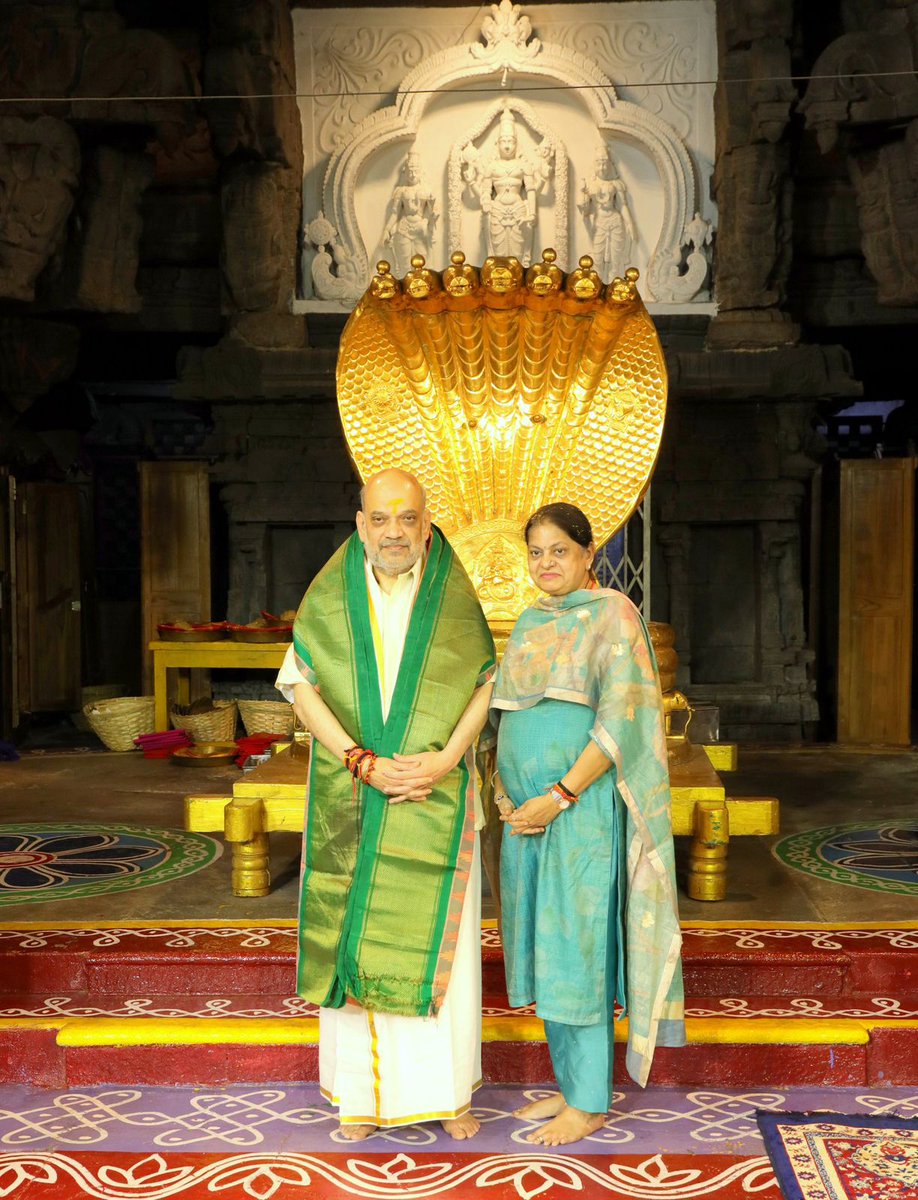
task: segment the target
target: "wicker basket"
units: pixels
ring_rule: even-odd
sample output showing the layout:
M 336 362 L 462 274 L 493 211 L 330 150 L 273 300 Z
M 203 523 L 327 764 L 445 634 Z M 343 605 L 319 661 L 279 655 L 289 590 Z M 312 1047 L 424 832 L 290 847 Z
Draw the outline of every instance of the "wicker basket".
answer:
M 141 734 L 152 731 L 155 721 L 153 696 L 123 697 L 93 702 L 84 706 L 83 712 L 92 729 L 109 750 L 121 752 L 135 750 L 134 739 Z
M 170 712 L 170 720 L 173 727 L 185 730 L 194 742 L 230 742 L 234 740 L 237 716 L 236 701 L 215 700 L 214 709 L 202 713 L 182 715 L 173 708 Z
M 259 733 L 278 734 L 286 736 L 292 735 L 294 727 L 294 714 L 292 705 L 284 701 L 247 701 L 239 700 L 238 705 L 239 711 L 247 736 Z

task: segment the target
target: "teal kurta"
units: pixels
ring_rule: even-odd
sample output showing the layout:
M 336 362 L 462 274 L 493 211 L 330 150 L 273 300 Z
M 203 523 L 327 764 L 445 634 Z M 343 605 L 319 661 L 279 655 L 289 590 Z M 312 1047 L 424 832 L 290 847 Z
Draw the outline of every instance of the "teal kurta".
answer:
M 492 709 L 499 723 L 498 754 L 502 782 L 516 805 L 544 792 L 571 767 L 591 738 L 609 758 L 610 771 L 585 792 L 578 805 L 561 813 L 542 836 L 505 838 L 502 859 L 502 891 L 509 990 L 512 1004 L 536 1003 L 537 1012 L 547 1020 L 572 1026 L 611 1021 L 616 996 L 623 1000 L 629 1017 L 627 1070 L 638 1083 L 646 1085 L 655 1045 L 684 1045 L 681 936 L 675 887 L 668 771 L 660 689 L 651 643 L 640 613 L 623 594 L 607 589 L 588 589 L 557 598 L 545 597 L 521 615 L 510 638 L 495 686 Z
M 505 830 L 501 852 L 502 924 L 509 1002 L 514 1008 L 533 1004 L 542 1019 L 584 1026 L 609 1019 L 614 1000 L 625 1003 L 622 881 L 625 873 L 622 858 L 624 808 L 614 789 L 614 767 L 583 793 L 578 803 L 553 821 L 542 836 L 512 836 Z M 517 807 L 531 797 L 545 794 L 567 771 L 576 755 L 572 748 L 586 746 L 595 717 L 590 707 L 546 698 L 533 707 L 505 713 L 501 720 L 497 768 L 504 788 Z

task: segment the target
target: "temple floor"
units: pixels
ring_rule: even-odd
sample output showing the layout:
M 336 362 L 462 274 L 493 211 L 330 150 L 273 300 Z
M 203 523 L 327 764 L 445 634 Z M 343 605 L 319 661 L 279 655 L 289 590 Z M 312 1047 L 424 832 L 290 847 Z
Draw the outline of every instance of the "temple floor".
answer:
M 724 776 L 729 795 L 776 795 L 781 803 L 781 833 L 776 837 L 742 837 L 730 844 L 727 898 L 717 902 L 692 902 L 680 888 L 682 922 L 717 921 L 830 922 L 915 920 L 918 891 L 918 831 L 914 803 L 918 778 L 918 760 L 912 753 L 860 753 L 819 746 L 800 748 L 740 748 L 738 771 Z M 185 793 L 227 795 L 240 772 L 234 767 L 183 769 L 166 760 L 145 760 L 138 754 L 48 751 L 25 753 L 18 763 L 0 763 L 0 809 L 3 825 L 116 825 L 182 830 Z M 222 838 L 207 839 L 217 856 L 201 866 L 206 854 L 190 853 L 187 872 L 178 863 L 166 883 L 107 892 L 86 873 L 79 894 L 49 889 L 40 901 L 33 886 L 12 887 L 8 871 L 0 888 L 0 920 L 9 921 L 83 921 L 190 920 L 213 919 L 240 920 L 292 917 L 295 911 L 300 835 L 280 832 L 271 835 L 273 891 L 267 898 L 243 899 L 231 896 L 229 855 L 221 853 Z M 791 835 L 798 837 L 779 860 L 771 850 Z M 677 839 L 677 855 L 683 867 L 687 839 Z M 860 826 L 854 844 L 846 825 Z M 484 916 L 493 915 L 486 896 Z
M 81 1089 L 66 1094 L 0 1089 L 0 1179 L 12 1183 L 19 1197 L 45 1197 L 202 1196 L 225 1190 L 231 1195 L 296 1197 L 375 1196 L 525 1199 L 539 1194 L 558 1199 L 576 1189 L 585 1199 L 738 1200 L 753 1194 L 766 1200 L 781 1199 L 756 1123 L 755 1111 L 828 1110 L 876 1119 L 878 1114 L 916 1115 L 918 1097 L 903 1090 L 878 1096 L 862 1090 L 786 1089 L 755 1093 L 724 1089 L 680 1093 L 667 1089 L 617 1091 L 608 1125 L 575 1147 L 535 1148 L 524 1140 L 535 1125 L 512 1115 L 512 1108 L 542 1094 L 539 1088 L 482 1087 L 472 1106 L 483 1127 L 473 1143 L 455 1143 L 434 1123 L 379 1132 L 354 1147 L 335 1134 L 335 1118 L 313 1084 L 268 1088 L 236 1087 L 218 1090 L 177 1088 Z
M 551 1070 L 541 1023 L 531 1011 L 508 1008 L 496 921 L 483 921 L 483 1085 L 472 1102 L 483 1129 L 473 1142 L 453 1142 L 434 1122 L 383 1132 L 354 1147 L 337 1136 L 335 1115 L 317 1091 L 317 1010 L 293 993 L 299 833 L 271 834 L 273 891 L 262 899 L 233 898 L 223 838 L 183 831 L 184 794 L 226 796 L 239 776 L 236 767 L 182 769 L 167 761 L 85 750 L 32 752 L 0 767 L 0 1191 L 22 1200 L 200 1197 L 219 1191 L 253 1197 L 448 1197 L 452 1200 L 557 1200 L 575 1190 L 587 1200 L 739 1200 L 750 1195 L 779 1200 L 782 1195 L 755 1120 L 755 1110 L 848 1112 L 871 1122 L 908 1118 L 918 1117 L 918 831 L 914 805 L 918 760 L 911 754 L 852 753 L 829 747 L 741 748 L 738 771 L 725 777 L 729 796 L 777 796 L 781 803 L 781 835 L 737 838 L 730 845 L 727 899 L 694 903 L 680 889 L 688 1045 L 658 1051 L 647 1091 L 634 1087 L 622 1069 L 624 1022 L 616 1026 L 615 1099 L 604 1128 L 576 1145 L 552 1150 L 525 1142 L 533 1125 L 511 1115 L 515 1105 L 550 1088 Z M 688 845 L 676 840 L 682 870 Z

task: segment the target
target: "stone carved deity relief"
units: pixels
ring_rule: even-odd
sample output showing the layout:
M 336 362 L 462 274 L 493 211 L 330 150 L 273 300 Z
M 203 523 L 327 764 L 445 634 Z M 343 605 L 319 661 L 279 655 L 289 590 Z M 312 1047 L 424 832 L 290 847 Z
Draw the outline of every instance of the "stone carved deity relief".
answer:
M 405 158 L 401 173 L 401 181 L 394 191 L 388 206 L 382 240 L 391 250 L 395 275 L 404 276 L 410 268 L 412 257 L 419 254 L 429 258 L 434 229 L 438 219 L 438 204 L 436 198 L 422 178 L 420 154 L 412 150 Z
M 670 90 L 648 92 L 645 108 L 619 96 L 605 64 L 629 80 L 643 77 L 628 70 L 651 44 L 663 55 L 658 67 L 675 85 L 681 47 L 698 49 L 703 67 L 716 58 L 713 19 L 703 0 L 681 0 L 678 19 L 641 0 L 608 12 L 601 5 L 547 6 L 537 11 L 558 40 L 548 42 L 520 6 L 504 0 L 488 8 L 470 42 L 454 31 L 444 45 L 442 16 L 418 9 L 410 24 L 381 10 L 329 10 L 317 31 L 306 19 L 297 23 L 297 41 L 307 43 L 311 74 L 303 79 L 305 93 L 324 78 L 330 47 L 351 45 L 354 22 L 365 21 L 363 37 L 373 51 L 366 63 L 355 53 L 347 58 L 351 93 L 362 96 L 360 106 L 336 110 L 334 137 L 321 121 L 321 95 L 304 123 L 305 152 L 303 270 L 307 299 L 294 303 L 299 312 L 313 305 L 351 307 L 367 288 L 377 256 L 390 260 L 395 277 L 404 278 L 416 254 L 442 266 L 458 248 L 479 264 L 489 256 L 518 258 L 527 268 L 544 245 L 556 248 L 558 268 L 570 272 L 585 253 L 591 254 L 604 280 L 638 266 L 646 299 L 671 303 L 703 297 L 698 284 L 709 274 L 711 238 L 687 239 L 694 212 L 712 217 L 706 186 L 713 154 L 713 120 L 701 146 L 694 144 L 696 108 L 674 110 Z M 568 35 L 585 20 L 602 25 L 609 35 L 595 44 L 604 57 L 596 60 Z M 395 103 L 367 111 L 367 99 L 389 88 Z M 614 151 L 614 160 L 594 162 L 596 143 Z M 542 79 L 546 94 L 529 84 Z M 696 181 L 693 154 L 702 175 Z
M 0 297 L 27 302 L 34 300 L 36 281 L 48 262 L 63 244 L 78 185 L 81 157 L 78 139 L 68 125 L 49 116 L 32 119 L 10 116 L 0 118 Z
M 489 256 L 513 256 L 528 268 L 533 255 L 533 235 L 536 225 L 538 197 L 554 172 L 554 148 L 547 140 L 541 140 L 534 154 L 520 150 L 516 122 L 510 105 L 505 104 L 501 111 L 495 145 L 482 153 L 471 139 L 459 148 L 459 159 L 462 165 L 462 178 L 481 210 Z
M 616 163 L 604 144 L 595 156 L 593 177 L 581 181 L 578 207 L 587 225 L 591 240 L 591 253 L 596 269 L 605 280 L 623 276 L 625 269 L 631 265 L 632 248 L 637 239 L 637 233 L 628 200 L 627 190 L 617 172 Z

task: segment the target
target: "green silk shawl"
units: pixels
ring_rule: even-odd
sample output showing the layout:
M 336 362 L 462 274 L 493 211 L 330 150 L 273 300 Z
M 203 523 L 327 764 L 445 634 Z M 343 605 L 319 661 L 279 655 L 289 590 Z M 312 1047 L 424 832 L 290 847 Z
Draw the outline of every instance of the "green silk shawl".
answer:
M 299 918 L 298 993 L 333 1009 L 351 998 L 370 1010 L 410 1016 L 436 1015 L 443 1001 L 450 975 L 474 847 L 473 784 L 467 758 L 440 781 L 426 800 L 389 805 L 386 796 L 367 785 L 355 783 L 341 762 L 314 739 L 308 777 Z M 338 550 L 308 588 L 294 624 L 294 649 L 298 666 L 356 744 L 386 756 L 443 748 L 477 687 L 492 677 L 495 667 L 493 641 L 472 584 L 441 532 L 434 530 L 412 611 L 388 718 L 383 721 L 377 662 L 372 633 L 363 544 L 356 533 Z
M 590 736 L 614 764 L 617 788 L 626 808 L 627 885 L 625 911 L 628 1042 L 626 1062 L 629 1073 L 641 1086 L 647 1083 L 655 1045 L 680 1046 L 685 1042 L 680 929 L 675 881 L 668 765 L 660 685 L 652 645 L 641 614 L 623 594 L 609 589 L 582 589 L 561 597 L 544 597 L 521 615 L 508 642 L 491 701 L 492 711 L 528 708 L 549 697 L 591 707 L 597 716 Z M 571 764 L 584 747 L 572 747 Z

